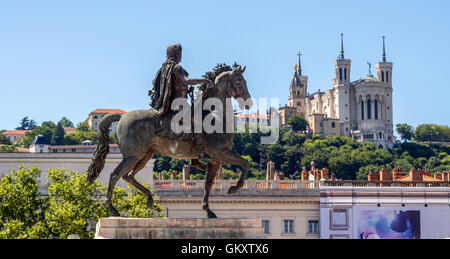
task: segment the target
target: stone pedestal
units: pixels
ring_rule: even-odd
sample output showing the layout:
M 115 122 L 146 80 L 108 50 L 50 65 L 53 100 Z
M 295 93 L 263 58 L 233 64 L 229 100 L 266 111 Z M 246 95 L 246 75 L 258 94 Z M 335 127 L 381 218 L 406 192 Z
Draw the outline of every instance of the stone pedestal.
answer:
M 264 232 L 261 219 L 186 219 L 164 218 L 131 218 L 111 217 L 109 218 L 101 218 L 97 224 L 95 238 L 100 239 L 104 238 L 107 239 L 265 239 Z

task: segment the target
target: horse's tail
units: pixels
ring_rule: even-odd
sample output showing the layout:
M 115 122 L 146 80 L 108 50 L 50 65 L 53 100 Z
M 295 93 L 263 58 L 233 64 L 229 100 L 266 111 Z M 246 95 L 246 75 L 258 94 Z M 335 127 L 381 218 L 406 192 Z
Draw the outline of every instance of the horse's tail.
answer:
M 94 153 L 94 155 L 88 169 L 88 175 L 87 179 L 90 185 L 97 179 L 101 172 L 104 167 L 106 157 L 109 152 L 109 129 L 110 125 L 114 122 L 119 121 L 122 115 L 120 114 L 111 114 L 106 116 L 99 122 L 99 135 L 98 144 Z

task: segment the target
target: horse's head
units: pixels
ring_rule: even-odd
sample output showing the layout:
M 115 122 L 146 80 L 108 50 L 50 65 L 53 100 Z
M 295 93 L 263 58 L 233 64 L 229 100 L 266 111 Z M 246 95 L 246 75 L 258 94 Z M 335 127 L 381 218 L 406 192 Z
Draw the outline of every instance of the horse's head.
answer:
M 243 74 L 245 71 L 246 67 L 237 66 L 231 71 L 226 73 L 230 73 L 229 78 L 230 83 L 227 88 L 227 93 L 228 91 L 229 96 L 234 98 L 238 101 L 240 109 L 245 109 L 249 110 L 253 106 L 253 102 L 249 93 L 247 86 L 246 81 L 243 76 Z

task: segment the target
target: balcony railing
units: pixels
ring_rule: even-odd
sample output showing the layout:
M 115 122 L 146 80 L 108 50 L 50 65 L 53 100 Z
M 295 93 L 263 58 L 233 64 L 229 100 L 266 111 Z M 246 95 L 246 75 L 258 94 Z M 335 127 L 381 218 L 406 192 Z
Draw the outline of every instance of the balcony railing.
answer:
M 291 180 L 271 181 L 261 180 L 255 181 L 249 180 L 245 182 L 242 190 L 253 191 L 276 191 L 287 192 L 306 191 L 319 190 L 320 186 L 337 187 L 351 187 L 355 188 L 360 187 L 449 187 L 450 182 L 411 182 L 389 181 L 319 181 L 305 181 Z M 153 186 L 154 190 L 203 190 L 205 182 L 204 180 L 155 180 Z M 228 190 L 231 186 L 235 186 L 238 180 L 216 180 L 211 190 L 220 191 Z
M 310 191 L 318 191 L 321 181 L 292 181 L 288 180 L 278 181 L 252 181 L 250 180 L 245 182 L 245 183 L 241 190 L 249 192 L 272 191 L 287 192 Z M 153 188 L 158 191 L 169 191 L 173 190 L 188 191 L 188 190 L 195 191 L 203 191 L 205 182 L 204 180 L 155 180 L 153 184 Z M 225 193 L 232 186 L 237 185 L 237 180 L 216 180 L 211 190 L 218 192 L 224 191 Z

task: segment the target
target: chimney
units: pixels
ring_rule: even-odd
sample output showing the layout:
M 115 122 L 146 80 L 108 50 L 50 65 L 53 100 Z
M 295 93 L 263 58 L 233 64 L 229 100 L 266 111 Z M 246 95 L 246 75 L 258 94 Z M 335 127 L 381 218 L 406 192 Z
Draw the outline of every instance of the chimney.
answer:
M 449 172 L 445 171 L 444 173 L 443 171 L 443 181 L 447 182 L 450 181 L 449 178 Z
M 178 180 L 177 176 L 177 172 L 174 170 L 172 170 L 171 173 L 171 180 Z
M 380 181 L 380 175 L 377 173 L 371 173 L 373 172 L 369 173 L 368 177 L 368 181 Z
M 409 173 L 410 173 L 411 180 L 414 181 L 423 181 L 423 173 L 420 171 L 413 168 L 414 169 L 411 169 Z
M 441 173 L 436 172 L 434 175 L 434 178 L 438 180 L 441 180 L 442 182 L 443 178 L 443 174 Z
M 392 173 L 392 177 L 393 181 L 396 181 L 403 176 L 402 171 L 403 170 L 399 167 L 395 168 L 394 168 Z
M 190 167 L 189 165 L 185 165 L 183 168 L 183 180 L 190 180 Z
M 384 168 L 380 170 L 379 174 L 380 178 L 380 181 L 391 181 L 391 178 L 389 173 L 387 169 Z
M 303 167 L 303 169 L 301 173 L 301 179 L 302 181 L 306 181 L 309 180 L 308 177 L 308 172 L 307 172 L 305 167 Z
M 323 168 L 321 171 L 321 181 L 322 179 L 325 180 L 329 179 L 329 170 L 327 168 Z

